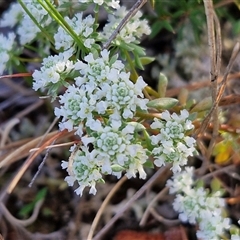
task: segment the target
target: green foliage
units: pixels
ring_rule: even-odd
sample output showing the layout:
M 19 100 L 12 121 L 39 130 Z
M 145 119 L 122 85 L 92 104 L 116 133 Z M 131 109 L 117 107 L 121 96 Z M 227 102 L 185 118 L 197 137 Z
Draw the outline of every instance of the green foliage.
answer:
M 148 107 L 153 108 L 160 110 L 163 110 L 170 109 L 178 104 L 178 100 L 174 98 L 157 98 L 159 99 L 155 99 L 148 102 L 147 105 Z
M 182 30 L 186 22 L 189 22 L 191 27 L 190 31 L 193 31 L 194 36 L 196 41 L 198 42 L 200 41 L 200 37 L 204 27 L 206 26 L 206 18 L 204 9 L 204 5 L 202 0 L 192 0 L 170 1 L 161 0 L 157 1 L 150 1 L 156 14 L 152 14 L 148 17 L 149 21 L 150 19 L 152 32 L 150 36 L 152 39 L 164 29 L 172 33 L 177 33 L 180 39 L 184 38 Z M 218 7 L 218 3 L 222 2 L 219 0 L 215 0 L 213 5 L 217 6 L 215 9 L 216 12 L 220 21 L 226 19 L 232 23 L 234 35 L 240 33 L 240 21 L 233 18 L 226 7 Z M 235 0 L 234 2 L 239 9 L 240 7 L 240 0 Z
M 40 190 L 37 194 L 33 201 L 28 204 L 27 204 L 23 207 L 22 208 L 19 213 L 19 215 L 23 217 L 27 217 L 33 210 L 37 202 L 41 200 L 46 197 L 47 192 L 47 188 L 44 188 Z

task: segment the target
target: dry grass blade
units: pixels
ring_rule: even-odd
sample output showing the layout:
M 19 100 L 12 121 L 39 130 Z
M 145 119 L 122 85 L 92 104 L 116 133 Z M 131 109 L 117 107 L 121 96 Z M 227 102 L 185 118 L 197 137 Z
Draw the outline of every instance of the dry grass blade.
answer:
M 158 179 L 161 174 L 166 171 L 166 169 L 170 168 L 170 166 L 168 165 L 166 166 L 161 168 L 145 183 L 132 197 L 118 213 L 103 227 L 93 239 L 96 240 L 102 239 L 102 237 L 107 231 L 122 215 L 126 210 L 130 208 L 130 207 L 143 193 L 149 189 L 152 184 Z
M 52 133 L 51 137 L 47 140 L 42 145 L 36 152 L 30 155 L 18 172 L 9 185 L 6 192 L 11 193 L 22 176 L 27 169 L 35 158 L 37 156 L 45 149 L 45 147 L 52 143 L 55 140 L 61 137 L 61 136 L 65 136 L 66 132 L 67 131 L 63 131 L 61 132 L 55 133 L 57 132 Z
M 112 197 L 116 192 L 122 185 L 127 179 L 127 178 L 125 175 L 113 188 L 107 196 L 103 202 L 92 223 L 91 226 L 87 239 L 90 240 L 92 239 L 95 229 L 97 225 L 104 210 L 111 199 Z
M 218 85 L 217 80 L 219 75 L 220 67 L 221 49 L 221 39 L 220 28 L 218 20 L 214 11 L 212 0 L 204 0 L 204 4 L 206 17 L 207 18 L 208 38 L 208 42 L 210 50 L 210 57 L 211 63 L 210 72 L 210 76 L 212 88 L 212 98 L 214 104 L 216 102 L 217 94 L 217 87 Z M 207 116 L 202 123 L 202 125 L 197 133 L 198 136 L 204 132 L 205 132 L 212 115 L 214 115 L 214 121 L 216 121 L 216 130 L 218 127 L 218 121 L 217 106 L 213 108 L 212 108 L 210 112 Z
M 42 136 L 37 138 L 36 138 L 32 140 L 31 141 L 26 143 L 20 147 L 16 149 L 16 150 L 9 154 L 4 158 L 2 160 L 0 157 L 0 168 L 4 167 L 5 166 L 9 165 L 18 160 L 29 155 L 29 151 L 33 148 L 37 147 L 36 146 L 42 138 Z M 47 141 L 57 134 L 57 131 L 47 134 L 46 138 L 44 139 Z M 44 150 L 42 149 L 37 150 L 41 152 L 40 150 Z

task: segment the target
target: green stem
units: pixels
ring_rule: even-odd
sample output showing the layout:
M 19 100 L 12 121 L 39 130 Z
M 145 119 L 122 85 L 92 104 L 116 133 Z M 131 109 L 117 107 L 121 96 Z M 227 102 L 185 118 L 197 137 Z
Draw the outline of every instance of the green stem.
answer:
M 158 113 L 149 113 L 141 112 L 137 111 L 135 114 L 136 117 L 139 117 L 145 120 L 148 120 L 146 119 L 151 120 L 155 118 L 155 117 L 159 118 L 160 114 Z
M 81 49 L 82 51 L 86 52 L 86 49 L 83 43 L 79 37 L 70 26 L 64 19 L 60 13 L 57 10 L 51 3 L 49 0 L 45 0 L 45 4 L 41 1 L 43 0 L 37 0 L 42 6 L 56 22 L 70 35 Z
M 131 79 L 135 84 L 139 76 L 138 75 L 136 71 L 135 67 L 131 58 L 128 52 L 125 50 L 124 52 L 126 57 L 129 64 L 132 77 Z
M 95 14 L 95 24 L 98 24 L 99 13 L 99 9 L 100 7 L 97 3 L 94 10 Z
M 42 59 L 38 58 L 32 58 L 34 59 L 30 58 L 27 58 L 17 57 L 18 60 L 22 62 L 33 62 L 38 63 L 42 62 Z

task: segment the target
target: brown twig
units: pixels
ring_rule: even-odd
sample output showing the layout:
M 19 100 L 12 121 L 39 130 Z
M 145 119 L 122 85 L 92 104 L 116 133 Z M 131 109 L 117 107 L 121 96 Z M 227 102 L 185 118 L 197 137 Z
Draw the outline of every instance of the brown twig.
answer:
M 212 0 L 204 0 L 205 14 L 206 14 L 208 31 L 208 42 L 210 50 L 210 57 L 211 63 L 210 72 L 210 76 L 212 88 L 212 102 L 214 103 L 216 102 L 217 94 L 217 85 L 218 87 L 217 79 L 219 75 L 220 65 L 220 60 L 217 58 L 221 57 L 221 37 L 219 36 L 220 32 L 220 30 L 219 23 L 214 11 L 213 6 Z M 217 130 L 218 126 L 218 122 L 217 105 L 213 104 L 213 106 L 211 110 L 205 119 L 203 120 L 202 125 L 197 133 L 197 135 L 204 133 L 212 116 L 214 116 L 214 122 L 216 121 L 214 132 Z M 215 28 L 216 26 L 216 30 L 215 32 Z
M 22 220 L 20 219 L 15 218 L 8 210 L 2 202 L 0 202 L 0 211 L 7 220 L 13 225 L 29 226 L 30 225 L 37 219 L 39 211 L 44 201 L 44 199 L 41 199 L 35 204 L 33 212 L 31 216 L 27 219 Z
M 194 82 L 182 87 L 172 88 L 166 91 L 166 97 L 170 97 L 177 96 L 183 88 L 188 89 L 186 90 L 192 91 L 200 89 L 205 87 L 209 87 L 211 85 L 211 81 L 210 83 L 209 79 L 207 79 L 205 80 L 200 82 L 198 81 Z M 229 74 L 228 78 L 227 76 L 227 80 L 232 80 L 240 77 L 240 72 L 236 72 L 238 73 L 230 74 Z M 223 76 L 221 76 L 217 78 L 217 82 L 220 83 L 222 82 Z
M 154 208 L 150 208 L 149 210 L 150 212 L 154 217 L 154 218 L 165 225 L 170 226 L 175 225 L 180 223 L 180 220 L 177 219 L 173 220 L 167 219 L 162 216 L 158 214 Z
M 170 188 L 166 187 L 160 191 L 152 200 L 148 205 L 145 211 L 139 224 L 140 226 L 144 226 L 146 222 L 150 212 L 150 210 L 154 205 L 162 196 L 166 194 L 169 189 Z
M 121 210 L 117 213 L 116 214 L 98 233 L 93 239 L 94 240 L 98 240 L 102 238 L 102 237 L 111 226 L 120 218 L 127 209 L 129 209 L 132 204 L 152 185 L 167 168 L 169 168 L 169 165 L 166 166 L 161 168 L 145 183 L 132 197 Z
M 127 177 L 125 176 L 118 181 L 118 182 L 112 189 L 104 200 L 94 219 L 94 221 L 92 222 L 90 230 L 87 238 L 88 240 L 92 240 L 93 235 L 97 225 L 104 210 L 111 199 L 112 197 L 120 187 L 127 179 Z

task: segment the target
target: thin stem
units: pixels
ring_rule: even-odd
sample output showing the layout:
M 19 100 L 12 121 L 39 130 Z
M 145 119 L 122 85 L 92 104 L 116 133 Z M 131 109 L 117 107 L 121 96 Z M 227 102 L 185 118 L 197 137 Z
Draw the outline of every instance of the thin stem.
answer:
M 49 0 L 45 0 L 46 5 L 40 0 L 38 0 L 39 4 L 43 5 L 42 6 L 57 23 L 70 35 L 81 49 L 85 52 L 86 50 L 83 43 L 79 37 L 74 31 L 71 27 L 64 19 L 62 16 L 55 8 L 51 3 Z
M 166 194 L 169 189 L 170 188 L 166 187 L 160 191 L 152 200 L 148 205 L 146 210 L 145 211 L 139 224 L 140 226 L 144 226 L 147 220 L 148 215 L 149 217 L 150 210 L 154 205 L 156 202 L 157 201 L 164 195 Z
M 121 217 L 126 210 L 130 208 L 133 203 L 146 191 L 151 187 L 151 186 L 159 177 L 168 167 L 169 169 L 169 165 L 166 166 L 161 168 L 145 183 L 132 197 L 120 210 L 107 224 L 103 227 L 93 239 L 94 240 L 98 240 L 102 238 L 102 237 L 113 224 Z
M 132 80 L 135 84 L 138 78 L 139 77 L 134 65 L 131 58 L 130 57 L 129 53 L 126 51 L 124 51 L 126 57 L 129 64 L 131 70 Z M 151 98 L 148 93 L 145 87 L 143 90 L 143 92 L 146 97 L 147 98 L 151 100 Z
M 87 239 L 90 240 L 92 239 L 93 235 L 99 221 L 101 216 L 107 205 L 111 199 L 112 197 L 120 187 L 127 179 L 127 178 L 125 175 L 121 180 L 117 182 L 117 183 L 112 189 L 103 202 L 95 217 L 90 229 Z

